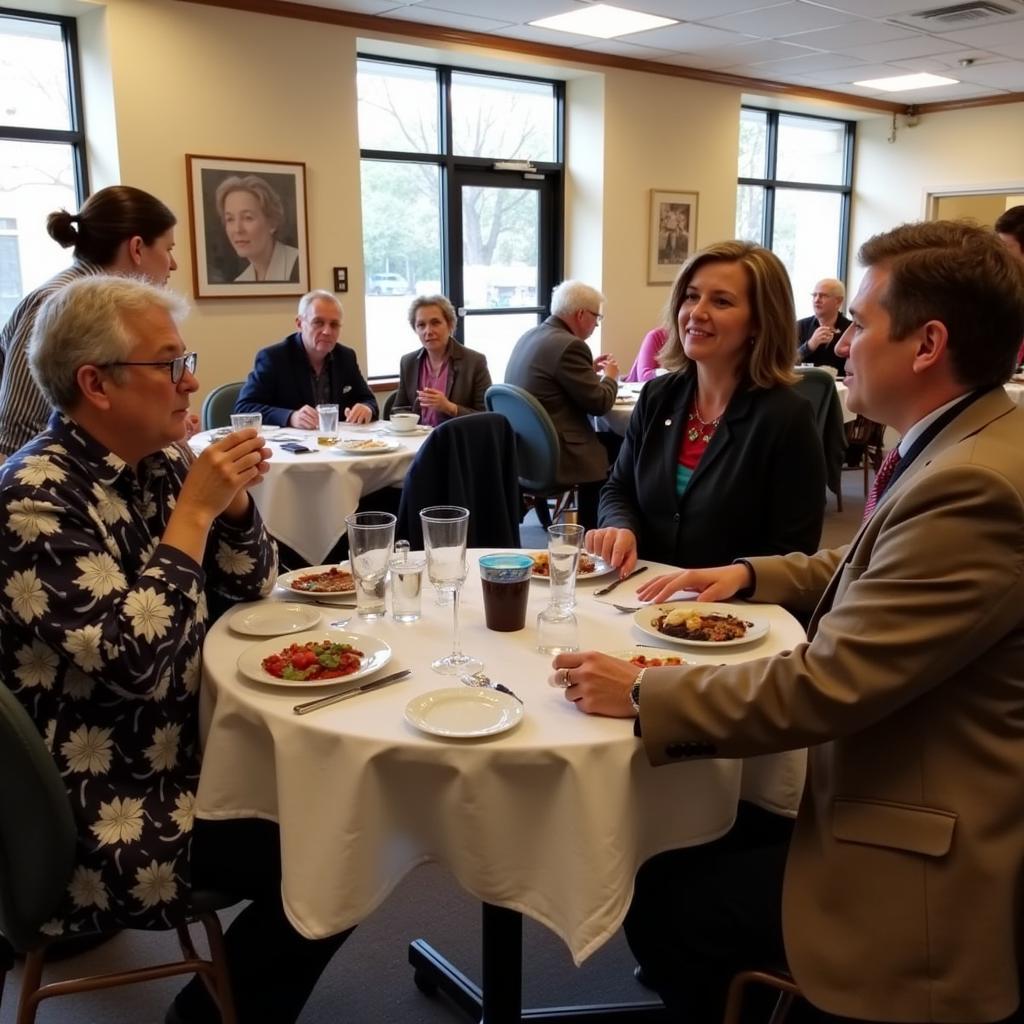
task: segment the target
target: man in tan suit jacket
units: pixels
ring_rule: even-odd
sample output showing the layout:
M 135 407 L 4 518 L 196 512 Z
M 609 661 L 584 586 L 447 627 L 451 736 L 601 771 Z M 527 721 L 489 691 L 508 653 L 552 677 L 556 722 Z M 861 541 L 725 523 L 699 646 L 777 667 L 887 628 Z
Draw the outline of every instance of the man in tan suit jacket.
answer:
M 1024 836 L 1024 415 L 1003 392 L 1024 326 L 1024 270 L 988 232 L 967 225 L 939 222 L 904 226 L 869 240 L 860 251 L 867 273 L 852 307 L 854 323 L 845 336 L 851 409 L 899 430 L 901 461 L 874 513 L 844 550 L 750 560 L 718 569 L 683 571 L 650 583 L 642 596 L 661 601 L 680 586 L 699 590 L 703 600 L 724 600 L 738 593 L 811 611 L 808 643 L 789 653 L 738 665 L 637 671 L 602 654 L 560 655 L 555 667 L 568 670 L 567 698 L 590 713 L 628 715 L 637 705 L 645 752 L 657 765 L 691 757 L 742 757 L 804 746 L 811 747 L 808 782 L 786 864 L 783 904 L 784 953 L 806 998 L 829 1014 L 874 1021 L 982 1024 L 1007 1018 L 1019 1006 Z
M 560 441 L 558 481 L 567 488 L 579 485 L 579 520 L 583 525 L 596 526 L 598 493 L 607 476 L 609 466 L 608 455 L 588 417 L 600 416 L 612 409 L 617 393 L 618 364 L 612 356 L 602 355 L 595 359 L 586 342 L 602 319 L 601 307 L 603 300 L 601 293 L 580 281 L 570 280 L 557 285 L 552 296 L 552 315 L 522 336 L 513 349 L 506 368 L 505 382 L 526 389 L 544 406 L 554 423 Z

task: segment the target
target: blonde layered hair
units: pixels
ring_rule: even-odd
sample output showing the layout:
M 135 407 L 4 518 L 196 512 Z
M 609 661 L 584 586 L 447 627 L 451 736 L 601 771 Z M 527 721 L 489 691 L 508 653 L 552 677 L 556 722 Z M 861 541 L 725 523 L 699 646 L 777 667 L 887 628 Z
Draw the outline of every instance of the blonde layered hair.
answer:
M 737 263 L 745 267 L 752 320 L 751 343 L 747 360 L 741 369 L 740 381 L 753 388 L 770 388 L 794 383 L 797 377 L 793 369 L 796 360 L 797 340 L 795 309 L 790 281 L 785 267 L 773 252 L 753 243 L 744 241 L 723 241 L 707 247 L 694 254 L 682 267 L 674 283 L 666 312 L 668 336 L 658 355 L 659 365 L 670 371 L 686 370 L 693 362 L 685 355 L 678 325 L 678 315 L 693 277 L 702 266 L 714 263 Z

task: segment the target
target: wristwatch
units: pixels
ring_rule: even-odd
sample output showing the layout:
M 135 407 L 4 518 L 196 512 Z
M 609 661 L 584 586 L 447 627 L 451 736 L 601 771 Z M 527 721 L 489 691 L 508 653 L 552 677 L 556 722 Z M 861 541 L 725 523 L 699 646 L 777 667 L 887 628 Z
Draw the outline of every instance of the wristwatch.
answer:
M 629 692 L 629 696 L 632 707 L 635 714 L 639 715 L 640 709 L 639 700 L 640 702 L 640 690 L 643 677 L 646 669 L 641 669 L 634 681 Z

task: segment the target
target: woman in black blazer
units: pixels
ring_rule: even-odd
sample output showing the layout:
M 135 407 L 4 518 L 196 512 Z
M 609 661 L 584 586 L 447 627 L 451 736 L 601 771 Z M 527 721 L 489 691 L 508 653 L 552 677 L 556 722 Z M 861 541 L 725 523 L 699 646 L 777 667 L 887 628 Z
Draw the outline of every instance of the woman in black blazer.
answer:
M 452 336 L 456 323 L 455 309 L 444 295 L 430 295 L 414 298 L 408 313 L 409 323 L 420 339 L 423 348 L 402 356 L 400 363 L 399 383 L 393 410 L 407 407 L 420 414 L 421 422 L 434 425 L 456 416 L 485 411 L 484 395 L 491 382 L 485 356 L 458 343 Z
M 792 294 L 786 269 L 772 252 L 751 243 L 729 241 L 702 250 L 683 265 L 668 302 L 670 333 L 658 359 L 671 372 L 648 383 L 641 393 L 613 471 L 600 497 L 599 529 L 587 533 L 586 547 L 628 574 L 639 557 L 685 567 L 716 566 L 744 556 L 817 550 L 825 509 L 825 465 L 810 404 L 792 389 L 796 341 Z

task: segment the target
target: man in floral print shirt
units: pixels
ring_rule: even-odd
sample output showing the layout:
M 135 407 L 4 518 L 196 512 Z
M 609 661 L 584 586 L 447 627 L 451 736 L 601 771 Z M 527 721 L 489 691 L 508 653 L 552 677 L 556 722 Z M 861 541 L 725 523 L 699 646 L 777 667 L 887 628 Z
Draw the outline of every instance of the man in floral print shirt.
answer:
M 16 694 L 41 730 L 65 780 L 79 832 L 78 859 L 64 904 L 43 930 L 54 935 L 121 927 L 166 928 L 181 920 L 203 850 L 222 840 L 231 847 L 230 823 L 206 823 L 212 832 L 202 844 L 192 816 L 199 773 L 198 692 L 209 588 L 232 600 L 251 600 L 270 590 L 276 577 L 276 551 L 247 492 L 264 474 L 269 453 L 254 430 L 234 432 L 193 459 L 184 445 L 190 393 L 197 389 L 195 353 L 187 353 L 177 327 L 186 305 L 172 293 L 130 279 L 96 276 L 73 283 L 48 300 L 41 310 L 29 349 L 33 375 L 56 410 L 47 429 L 0 466 L 0 538 L 7 570 L 0 586 L 0 677 Z M 169 1019 L 212 1019 L 200 993 L 189 1018 L 171 1014 Z M 237 942 L 247 946 L 242 914 Z M 276 849 L 265 854 L 273 876 Z M 280 911 L 270 914 L 291 931 Z M 262 920 L 260 942 L 270 940 Z

